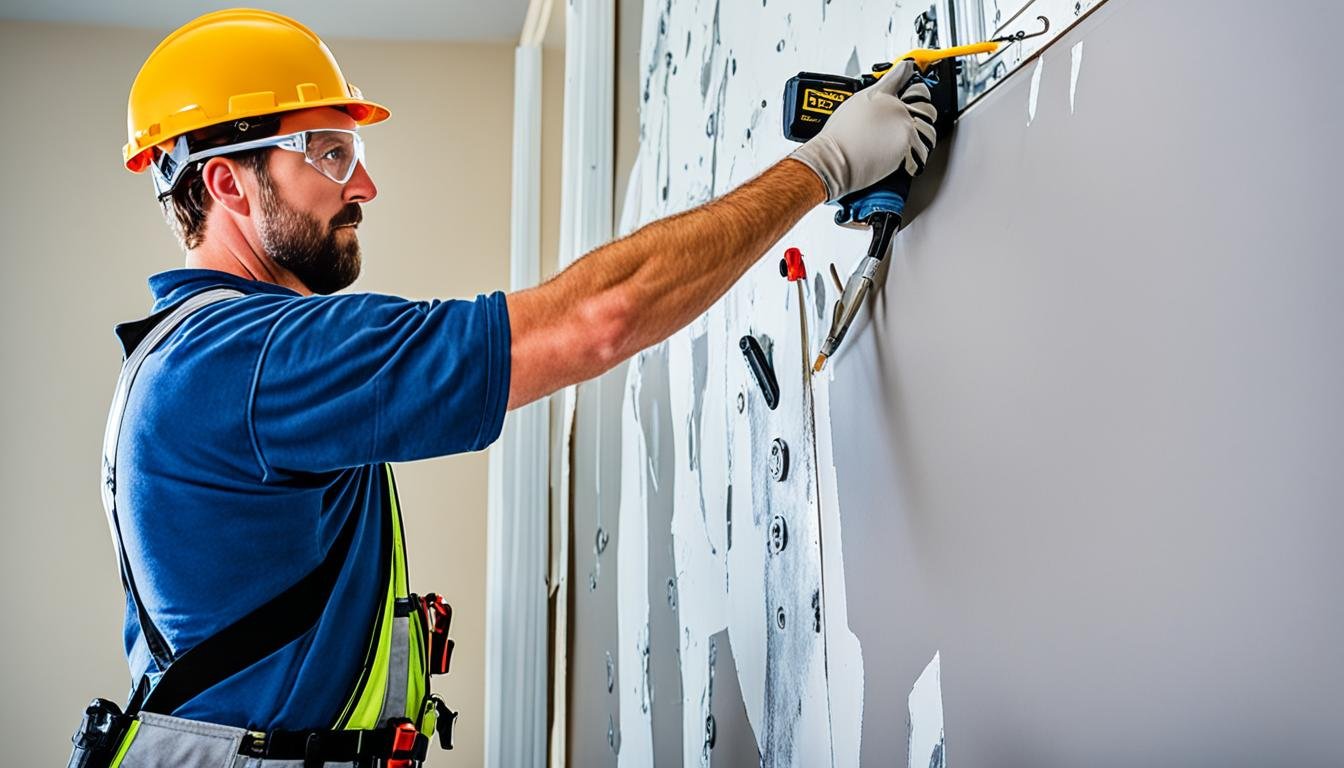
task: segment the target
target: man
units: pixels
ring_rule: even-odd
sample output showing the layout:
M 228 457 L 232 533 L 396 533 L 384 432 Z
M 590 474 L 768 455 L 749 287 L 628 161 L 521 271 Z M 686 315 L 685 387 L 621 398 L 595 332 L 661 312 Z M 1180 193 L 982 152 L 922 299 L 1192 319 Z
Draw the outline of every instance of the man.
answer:
M 738 189 L 701 207 L 657 222 L 589 254 L 540 287 L 468 301 L 424 302 L 340 291 L 359 276 L 362 206 L 377 197 L 358 129 L 390 114 L 346 82 L 330 52 L 312 32 L 291 19 L 259 10 L 231 10 L 207 14 L 173 33 L 153 51 L 134 83 L 129 102 L 127 168 L 151 171 L 158 197 L 186 252 L 186 267 L 150 277 L 155 314 L 117 329 L 128 355 L 105 443 L 105 498 L 127 585 L 126 650 L 136 688 L 110 748 L 129 766 L 175 765 L 244 755 L 317 764 L 379 759 L 419 760 L 444 708 L 429 695 L 428 674 L 446 668 L 446 616 L 441 602 L 408 594 L 395 489 L 388 463 L 483 449 L 498 437 L 505 412 L 600 373 L 675 332 L 707 309 L 810 208 L 876 181 L 901 166 L 918 173 L 933 143 L 934 108 L 906 62 L 840 107 L 819 136 Z M 688 255 L 698 269 L 680 269 Z

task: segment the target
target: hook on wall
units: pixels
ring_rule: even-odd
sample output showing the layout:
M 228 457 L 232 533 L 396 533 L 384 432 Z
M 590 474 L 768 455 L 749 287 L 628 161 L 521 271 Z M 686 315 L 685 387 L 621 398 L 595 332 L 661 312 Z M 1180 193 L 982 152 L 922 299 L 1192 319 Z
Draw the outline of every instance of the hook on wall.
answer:
M 1050 23 L 1047 17 L 1043 16 L 1037 16 L 1037 18 L 1042 24 L 1042 29 L 1036 32 L 1029 34 L 1022 30 L 1016 32 L 1002 37 L 993 38 L 990 42 L 998 42 L 1009 43 L 1021 41 L 1025 39 L 1043 36 L 1050 30 Z

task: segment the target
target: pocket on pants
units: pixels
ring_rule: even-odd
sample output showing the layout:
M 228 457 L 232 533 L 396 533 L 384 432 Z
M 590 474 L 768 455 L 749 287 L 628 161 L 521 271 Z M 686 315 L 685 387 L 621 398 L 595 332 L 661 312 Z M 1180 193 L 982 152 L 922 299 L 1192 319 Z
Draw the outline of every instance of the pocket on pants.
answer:
M 137 717 L 138 726 L 131 742 L 120 763 L 119 768 L 178 768 L 182 766 L 197 768 L 230 768 L 234 765 L 242 739 L 246 733 L 244 729 L 189 720 L 142 711 Z

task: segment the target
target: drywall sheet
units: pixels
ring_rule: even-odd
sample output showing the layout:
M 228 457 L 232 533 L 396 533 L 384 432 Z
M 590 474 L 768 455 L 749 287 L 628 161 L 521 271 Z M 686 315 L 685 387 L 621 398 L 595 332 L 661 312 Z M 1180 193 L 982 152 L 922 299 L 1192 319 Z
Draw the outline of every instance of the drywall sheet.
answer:
M 573 652 L 611 661 L 612 690 L 594 698 L 602 708 L 574 715 L 571 761 L 587 765 L 741 765 L 744 740 L 764 765 L 1329 765 L 1343 753 L 1343 584 L 1344 430 L 1344 353 L 1334 338 L 1344 323 L 1344 270 L 1332 224 L 1343 114 L 1323 74 L 1333 69 L 1327 33 L 1344 23 L 1344 8 L 1302 3 L 1295 74 L 1251 62 L 1228 75 L 1224 41 L 1252 39 L 1267 18 L 1259 5 L 1110 0 L 971 106 L 920 182 L 878 290 L 824 375 L 804 382 L 834 291 L 821 276 L 830 261 L 845 275 L 865 249 L 867 234 L 835 227 L 826 208 L 809 215 L 709 313 L 603 382 L 602 418 L 618 419 L 616 446 L 602 446 L 602 519 L 620 522 L 604 553 L 574 563 L 578 574 L 602 561 L 599 584 L 575 599 L 601 601 L 615 631 L 588 633 Z M 633 225 L 689 208 L 740 183 L 790 151 L 778 132 L 781 85 L 799 70 L 850 72 L 913 47 L 914 6 L 838 1 L 699 2 L 645 4 L 640 155 L 626 220 Z M 768 409 L 736 346 L 749 333 L 768 351 L 779 381 L 780 404 Z M 812 277 L 801 286 L 780 279 L 776 262 L 789 245 L 802 249 Z M 576 542 L 596 536 L 589 511 L 576 504 Z M 575 674 L 576 686 L 605 685 L 607 673 Z M 788 471 L 779 477 L 775 440 L 788 446 Z

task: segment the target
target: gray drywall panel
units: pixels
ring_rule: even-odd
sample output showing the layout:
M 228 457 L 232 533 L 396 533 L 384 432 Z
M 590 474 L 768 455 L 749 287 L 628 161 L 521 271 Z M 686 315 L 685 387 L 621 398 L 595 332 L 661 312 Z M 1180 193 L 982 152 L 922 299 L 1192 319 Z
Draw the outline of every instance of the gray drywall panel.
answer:
M 605 597 L 575 590 L 573 659 L 612 646 L 622 698 L 605 693 L 603 675 L 574 674 L 572 706 L 570 734 L 595 728 L 603 739 L 571 738 L 572 764 L 612 764 L 605 736 L 610 711 L 628 728 L 622 765 L 743 764 L 758 747 L 768 764 L 819 764 L 799 755 L 829 742 L 833 765 L 904 765 L 910 716 L 923 734 L 946 732 L 945 758 L 955 766 L 1334 765 L 1344 750 L 1341 580 L 1340 408 L 1340 266 L 1327 224 L 1340 171 L 1340 108 L 1329 84 L 1333 63 L 1327 38 L 1344 19 L 1335 5 L 1111 0 L 970 108 L 916 186 L 909 226 L 899 235 L 880 289 L 825 374 L 810 381 L 817 408 L 814 430 L 789 377 L 778 412 L 731 406 L 738 392 L 757 397 L 734 346 L 746 331 L 774 339 L 781 371 L 799 350 L 793 292 L 772 273 L 784 245 L 802 246 L 814 274 L 855 261 L 865 237 L 830 225 L 826 210 L 810 215 L 706 317 L 637 361 L 596 403 L 581 399 L 576 437 L 602 419 L 598 462 L 575 455 L 575 490 L 591 482 L 640 536 L 610 539 L 631 578 Z M 828 71 L 904 49 L 914 8 L 775 0 L 763 6 L 692 1 L 649 5 L 644 22 L 641 164 L 632 172 L 633 221 L 674 213 L 741 182 L 788 150 L 773 124 L 780 83 L 799 68 Z M 781 634 L 772 621 L 781 599 L 812 595 L 818 567 L 825 569 L 824 654 Z M 815 446 L 815 482 L 757 483 L 770 437 Z M 1293 61 L 1243 60 L 1234 48 L 1263 41 L 1271 24 L 1292 30 Z M 800 535 L 779 560 L 763 553 L 765 510 L 779 508 Z M 815 341 L 835 293 L 815 279 L 803 290 Z M 576 499 L 576 558 L 583 560 L 594 522 Z M 700 751 L 704 711 L 716 717 L 716 750 Z M 677 568 L 677 607 L 667 602 L 668 567 Z M 730 672 L 742 707 L 726 706 Z M 918 678 L 924 692 L 918 712 L 910 693 Z M 804 701 L 824 715 L 799 717 Z
M 940 648 L 948 762 L 956 766 L 1338 765 L 1344 754 L 1344 557 L 1344 413 L 1343 264 L 1337 239 L 1342 122 L 1332 35 L 1344 25 L 1340 4 L 1111 1 L 1043 53 L 1035 118 L 1028 124 L 1032 64 L 974 105 L 941 149 L 946 166 L 919 184 L 917 213 L 898 239 L 870 323 L 853 333 L 835 364 L 831 403 L 852 627 L 862 643 L 865 666 L 863 764 L 891 764 L 910 683 Z M 1289 43 L 1296 56 L 1273 61 L 1247 52 L 1272 37 Z M 1071 108 L 1071 49 L 1085 42 Z
M 615 501 L 619 496 L 620 472 L 600 470 L 603 465 L 618 466 L 620 443 L 619 403 L 625 374 L 624 365 L 600 378 L 578 386 L 575 411 L 589 417 L 575 420 L 573 437 L 572 484 L 573 512 L 569 583 L 568 689 L 566 706 L 567 764 L 589 766 L 616 765 L 619 740 L 620 669 L 616 663 L 617 610 L 615 556 L 620 534 Z

